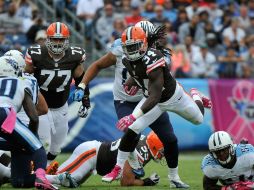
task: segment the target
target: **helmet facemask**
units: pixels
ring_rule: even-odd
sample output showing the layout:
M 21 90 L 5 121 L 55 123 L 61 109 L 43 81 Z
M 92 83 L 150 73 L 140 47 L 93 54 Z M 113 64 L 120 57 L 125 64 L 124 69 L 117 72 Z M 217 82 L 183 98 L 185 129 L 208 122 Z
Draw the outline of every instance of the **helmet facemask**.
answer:
M 225 165 L 230 163 L 234 157 L 235 153 L 234 147 L 232 145 L 228 145 L 219 149 L 211 150 L 210 151 L 212 155 L 221 165 Z
M 69 44 L 69 39 L 67 38 L 52 37 L 48 37 L 45 43 L 46 43 L 47 48 L 54 54 L 59 54 L 63 53 L 67 48 L 68 50 Z
M 160 160 L 161 162 L 161 160 L 164 156 L 164 148 L 162 148 L 162 149 L 154 151 L 150 151 L 152 155 L 154 161 L 158 163 Z
M 147 43 L 145 43 L 145 42 L 141 40 L 135 40 L 137 41 L 128 40 L 130 41 L 126 41 L 123 45 L 122 43 L 123 50 L 128 60 L 133 61 L 135 61 L 143 57 L 145 54 L 147 50 Z

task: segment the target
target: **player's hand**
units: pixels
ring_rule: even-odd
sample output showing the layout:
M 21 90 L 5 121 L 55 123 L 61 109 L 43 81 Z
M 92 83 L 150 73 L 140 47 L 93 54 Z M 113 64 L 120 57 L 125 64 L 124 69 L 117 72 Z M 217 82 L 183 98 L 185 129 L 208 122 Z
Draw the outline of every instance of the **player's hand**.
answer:
M 237 182 L 231 185 L 222 187 L 222 189 L 220 190 L 254 190 L 254 182 L 250 181 L 244 181 L 246 182 L 239 181 L 241 182 Z
M 88 111 L 90 107 L 90 101 L 89 96 L 85 96 L 82 100 L 82 104 L 79 109 L 78 113 L 79 117 L 86 118 L 88 114 Z
M 144 182 L 144 186 L 153 186 L 159 183 L 160 179 L 160 177 L 157 173 L 153 173 L 151 176 L 143 180 Z
M 129 126 L 136 121 L 136 118 L 131 114 L 129 115 L 124 117 L 119 120 L 116 125 L 117 125 L 117 128 L 122 131 L 126 131 Z
M 81 101 L 84 96 L 84 90 L 82 88 L 78 87 L 77 88 L 73 94 L 73 98 L 72 96 L 73 101 Z
M 139 88 L 138 86 L 129 86 L 125 84 L 124 83 L 123 87 L 126 93 L 127 94 L 131 96 L 133 96 L 138 92 Z

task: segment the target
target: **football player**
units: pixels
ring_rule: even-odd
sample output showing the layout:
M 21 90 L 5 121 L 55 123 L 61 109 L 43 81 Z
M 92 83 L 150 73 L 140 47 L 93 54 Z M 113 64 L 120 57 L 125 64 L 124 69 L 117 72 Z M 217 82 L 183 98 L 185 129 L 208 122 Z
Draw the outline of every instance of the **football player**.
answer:
M 74 94 L 74 100 L 80 100 L 83 96 L 83 90 L 96 75 L 103 69 L 115 65 L 115 76 L 113 88 L 114 103 L 116 112 L 119 120 L 120 119 L 132 113 L 132 112 L 138 103 L 143 97 L 142 90 L 136 86 L 129 88 L 125 85 L 127 79 L 129 75 L 125 67 L 122 62 L 123 50 L 121 44 L 121 39 L 117 39 L 112 45 L 110 52 L 105 55 L 98 60 L 91 64 L 88 68 L 82 80 Z M 150 125 L 150 127 L 158 136 L 164 146 L 164 152 L 165 156 L 169 169 L 169 178 L 171 187 L 181 188 L 186 187 L 184 188 L 190 187 L 181 181 L 178 172 L 178 148 L 177 139 L 175 135 L 167 113 L 163 113 L 159 118 Z M 142 21 L 136 24 L 137 26 L 141 26 L 146 32 L 149 37 L 155 32 L 155 28 L 151 22 L 147 21 Z M 153 42 L 148 45 L 153 46 Z M 82 112 L 82 109 L 79 110 Z
M 201 169 L 202 169 L 204 175 L 203 180 L 203 186 L 204 190 L 254 190 L 254 178 L 253 180 L 254 172 L 254 147 L 250 144 L 234 144 L 231 137 L 227 132 L 223 131 L 217 131 L 211 135 L 208 141 L 209 151 L 210 153 L 203 158 Z M 217 184 L 219 180 L 222 185 Z
M 45 150 L 39 140 L 32 131 L 36 131 L 38 128 L 38 118 L 36 109 L 32 99 L 32 85 L 28 85 L 28 83 L 21 79 L 17 78 L 20 71 L 19 70 L 17 61 L 11 56 L 0 57 L 0 95 L 1 99 L 0 106 L 0 117 L 1 127 L 0 136 L 6 141 L 0 140 L 1 147 L 4 144 L 10 147 L 12 154 L 16 154 L 11 161 L 11 180 L 12 186 L 16 188 L 22 188 L 35 187 L 39 189 L 44 189 L 53 190 L 57 188 L 50 184 L 45 177 L 45 169 L 47 160 Z M 29 123 L 27 126 L 18 119 L 16 113 L 23 107 L 29 119 Z M 18 154 L 22 157 L 24 155 L 29 156 L 32 161 L 33 159 L 35 166 L 35 174 L 30 174 L 30 162 L 20 162 Z
M 116 162 L 117 152 L 118 147 L 120 143 L 120 139 L 114 142 L 102 143 L 98 141 L 88 141 L 83 143 L 76 147 L 73 153 L 59 168 L 56 175 L 46 175 L 47 179 L 52 183 L 62 185 L 68 187 L 77 187 L 87 180 L 92 174 L 96 172 L 97 174 L 102 176 L 106 174 L 111 171 L 114 166 Z M 136 148 L 137 153 L 142 167 L 146 165 L 150 160 L 160 161 L 164 155 L 164 149 L 163 145 L 154 132 L 150 132 L 147 137 L 142 135 L 140 139 Z M 136 176 L 132 169 L 133 158 L 129 156 L 128 162 L 125 163 L 124 172 L 121 181 L 121 186 L 151 186 L 156 185 L 159 181 L 159 176 L 154 173 L 149 178 L 141 179 Z
M 47 157 L 50 163 L 60 153 L 62 145 L 67 135 L 68 129 L 68 109 L 67 100 L 69 95 L 71 82 L 74 77 L 75 84 L 79 84 L 83 77 L 84 73 L 83 61 L 84 61 L 86 57 L 84 49 L 77 47 L 69 47 L 69 38 L 70 34 L 69 29 L 64 23 L 58 22 L 53 22 L 47 29 L 47 39 L 44 45 L 40 45 L 32 46 L 27 50 L 25 58 L 26 64 L 24 72 L 33 73 L 38 82 L 40 90 L 46 101 L 49 109 L 47 115 L 39 116 L 39 134 L 40 138 L 43 143 L 47 151 L 48 148 L 48 153 Z
M 142 28 L 134 26 L 126 29 L 122 35 L 122 45 L 124 53 L 122 60 L 122 62 L 131 76 L 129 89 L 132 85 L 139 86 L 143 91 L 144 96 L 131 114 L 120 119 L 117 124 L 117 127 L 122 130 L 127 130 L 127 131 L 122 138 L 118 151 L 117 163 L 113 170 L 102 178 L 103 181 L 111 182 L 111 181 L 115 180 L 121 176 L 123 166 L 130 152 L 134 150 L 136 145 L 133 140 L 149 125 L 164 113 L 168 111 L 174 112 L 196 125 L 201 124 L 203 120 L 204 110 L 202 99 L 202 97 L 196 89 L 191 90 L 191 96 L 185 92 L 183 88 L 171 75 L 165 61 L 164 56 L 161 51 L 159 51 L 153 48 L 149 48 L 146 35 Z

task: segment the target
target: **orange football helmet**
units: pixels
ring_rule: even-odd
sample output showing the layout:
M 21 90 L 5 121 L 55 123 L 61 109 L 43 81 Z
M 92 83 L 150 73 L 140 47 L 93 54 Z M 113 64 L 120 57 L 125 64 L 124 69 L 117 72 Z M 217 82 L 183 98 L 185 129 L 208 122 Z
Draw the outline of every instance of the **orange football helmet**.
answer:
M 55 22 L 51 24 L 50 24 L 46 31 L 47 35 L 47 39 L 45 43 L 48 50 L 54 54 L 60 54 L 64 52 L 69 46 L 69 38 L 70 34 L 69 29 L 64 23 L 59 22 Z
M 164 147 L 162 143 L 156 134 L 152 131 L 148 134 L 146 141 L 146 145 L 147 144 L 150 151 L 155 161 L 160 160 L 161 160 L 164 155 Z
M 130 26 L 132 27 L 128 27 L 122 34 L 122 46 L 124 53 L 126 56 L 128 60 L 133 61 L 137 60 L 143 57 L 145 54 L 147 50 L 148 46 L 146 34 L 144 30 L 140 27 L 134 26 Z

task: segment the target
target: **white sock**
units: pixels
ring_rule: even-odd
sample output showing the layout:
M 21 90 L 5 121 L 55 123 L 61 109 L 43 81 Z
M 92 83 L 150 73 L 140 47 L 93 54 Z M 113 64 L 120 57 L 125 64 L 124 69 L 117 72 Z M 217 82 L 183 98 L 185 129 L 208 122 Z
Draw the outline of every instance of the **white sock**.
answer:
M 134 152 L 131 152 L 128 158 L 128 161 L 130 165 L 133 169 L 137 169 L 141 168 L 141 166 L 139 162 L 138 153 L 137 153 L 135 148 Z
M 57 175 L 46 175 L 47 180 L 51 183 L 54 184 L 56 184 L 61 185 L 60 181 Z
M 176 180 L 180 180 L 180 178 L 178 174 L 178 167 L 174 168 L 169 168 L 169 176 L 168 174 L 169 179 L 171 179 L 172 181 L 172 179 Z
M 8 167 L 7 167 L 0 163 L 0 171 L 1 175 L 0 173 L 0 178 L 6 177 L 9 178 L 11 177 L 11 169 Z
M 116 165 L 121 166 L 119 167 L 123 168 L 126 160 L 127 160 L 130 153 L 131 152 L 125 152 L 118 149 L 117 161 Z

